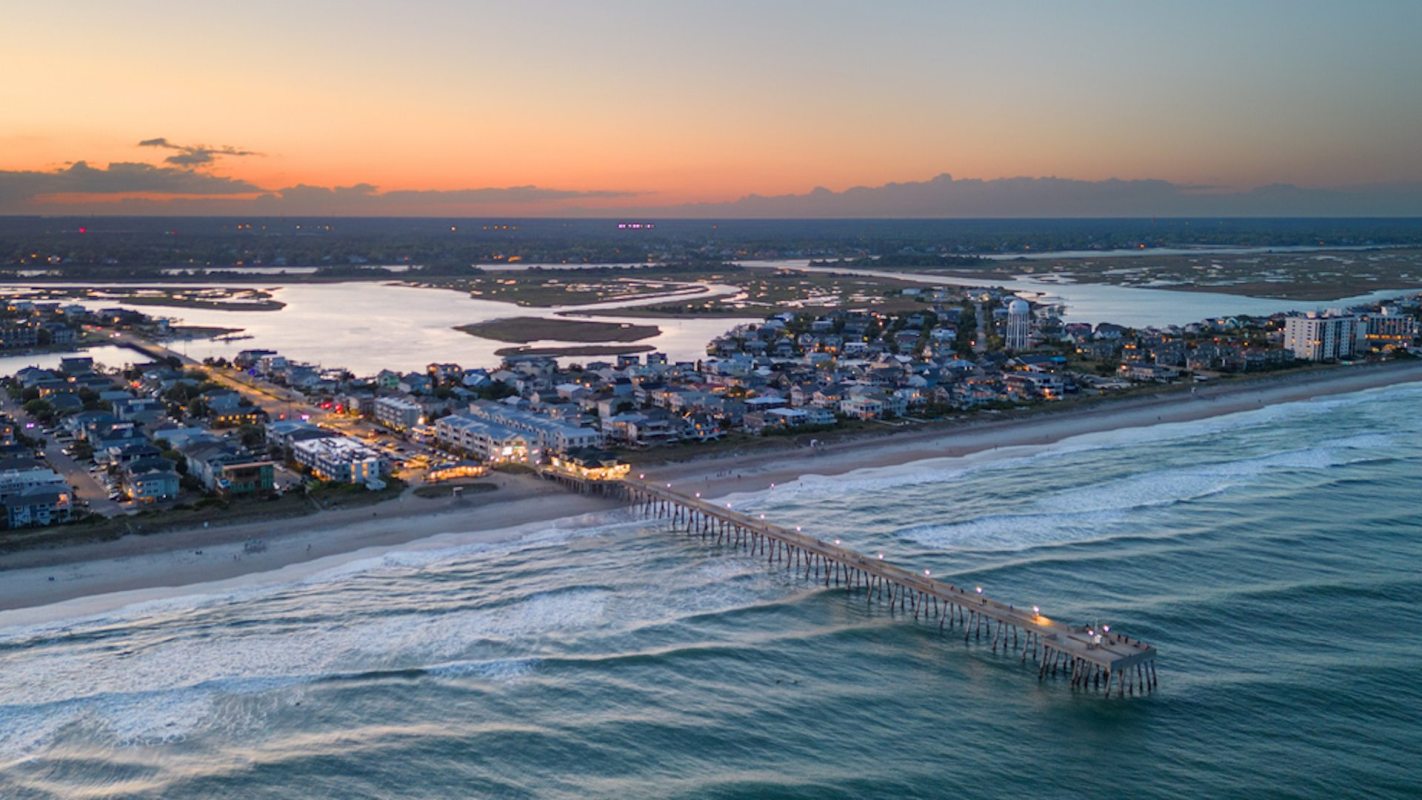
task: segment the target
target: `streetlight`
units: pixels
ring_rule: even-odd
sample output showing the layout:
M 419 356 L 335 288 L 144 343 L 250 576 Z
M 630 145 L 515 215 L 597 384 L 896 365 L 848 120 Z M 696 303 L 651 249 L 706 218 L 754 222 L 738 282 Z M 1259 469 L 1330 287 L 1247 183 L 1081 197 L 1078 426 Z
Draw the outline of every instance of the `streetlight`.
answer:
M 878 560 L 882 560 L 884 559 L 884 555 L 881 551 L 877 556 Z
M 983 590 L 981 586 L 977 586 L 976 588 L 976 592 L 980 595 L 982 594 Z
M 1040 616 L 1040 610 L 1039 606 L 1034 605 L 1032 608 L 1033 610 L 1034 616 Z
M 929 569 L 925 569 L 924 572 L 925 576 L 931 576 L 931 572 Z

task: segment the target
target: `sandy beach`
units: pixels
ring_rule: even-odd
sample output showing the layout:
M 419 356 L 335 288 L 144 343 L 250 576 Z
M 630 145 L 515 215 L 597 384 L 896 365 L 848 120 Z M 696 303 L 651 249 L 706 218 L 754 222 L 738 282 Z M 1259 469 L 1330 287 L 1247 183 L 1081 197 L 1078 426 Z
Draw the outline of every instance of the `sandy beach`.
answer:
M 113 609 L 201 583 L 217 590 L 260 573 L 277 580 L 380 554 L 393 548 L 438 547 L 513 539 L 549 522 L 616 510 L 612 501 L 567 493 L 556 485 L 527 476 L 498 476 L 499 490 L 458 500 L 405 497 L 376 506 L 327 512 L 301 518 L 129 537 L 116 541 L 10 554 L 0 559 L 0 625 L 18 624 Z M 901 428 L 881 436 L 866 436 L 821 446 L 741 454 L 720 452 L 684 461 L 641 468 L 647 477 L 713 496 L 760 490 L 807 475 L 829 476 L 928 459 L 964 456 L 992 449 L 1046 445 L 1086 434 L 1203 419 L 1274 405 L 1422 380 L 1422 361 L 1403 361 L 1201 386 L 1194 392 L 1165 393 L 1077 408 L 945 426 Z M 262 552 L 246 552 L 244 541 L 260 537 L 267 546 Z

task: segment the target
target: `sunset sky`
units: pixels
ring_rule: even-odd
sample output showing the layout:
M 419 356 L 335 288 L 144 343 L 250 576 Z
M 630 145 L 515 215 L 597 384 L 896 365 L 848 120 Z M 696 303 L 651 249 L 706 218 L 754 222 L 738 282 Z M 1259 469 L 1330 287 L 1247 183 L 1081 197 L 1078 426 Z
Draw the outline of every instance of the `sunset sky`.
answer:
M 1411 192 L 1422 180 L 1422 3 L 1414 2 L 803 2 L 364 2 L 3 2 L 7 39 L 0 65 L 0 213 L 262 211 L 313 213 L 555 214 L 572 210 L 673 208 L 690 203 L 726 204 L 750 194 L 775 195 L 929 180 L 942 173 L 974 179 L 1053 176 L 1084 181 L 1158 179 L 1195 191 L 1237 192 L 1271 184 Z

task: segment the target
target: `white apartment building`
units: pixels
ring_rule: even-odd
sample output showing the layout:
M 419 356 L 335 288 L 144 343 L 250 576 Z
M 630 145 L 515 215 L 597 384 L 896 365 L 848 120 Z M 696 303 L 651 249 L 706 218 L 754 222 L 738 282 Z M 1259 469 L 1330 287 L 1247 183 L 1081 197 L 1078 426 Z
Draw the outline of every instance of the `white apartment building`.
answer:
M 291 445 L 292 457 L 295 462 L 308 468 L 321 479 L 337 482 L 369 485 L 379 483 L 384 470 L 384 462 L 379 453 L 358 440 L 348 437 L 329 437 L 295 442 Z
M 438 444 L 445 449 L 462 452 L 476 457 L 487 463 L 526 462 L 530 457 L 529 438 L 523 433 L 497 423 L 464 414 L 443 417 L 435 421 L 435 437 Z
M 530 445 L 544 451 L 562 453 L 575 449 L 600 446 L 602 437 L 597 429 L 579 426 L 557 421 L 548 417 L 508 407 L 499 403 L 477 402 L 470 405 L 469 415 L 526 434 Z
M 1331 315 L 1321 315 L 1311 312 L 1304 316 L 1286 317 L 1283 347 L 1292 352 L 1297 359 L 1319 362 L 1351 357 L 1354 353 L 1357 336 L 1357 319 L 1351 316 Z

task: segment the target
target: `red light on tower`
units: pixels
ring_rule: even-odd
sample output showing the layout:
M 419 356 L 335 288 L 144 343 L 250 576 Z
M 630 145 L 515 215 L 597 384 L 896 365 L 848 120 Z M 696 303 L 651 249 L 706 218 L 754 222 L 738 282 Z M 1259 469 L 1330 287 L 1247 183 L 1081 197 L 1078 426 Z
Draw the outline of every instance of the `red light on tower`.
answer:
M 82 226 L 78 229 L 78 234 L 86 234 L 87 232 L 87 228 Z

